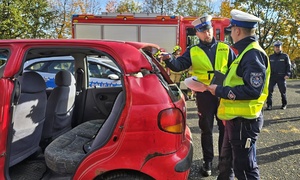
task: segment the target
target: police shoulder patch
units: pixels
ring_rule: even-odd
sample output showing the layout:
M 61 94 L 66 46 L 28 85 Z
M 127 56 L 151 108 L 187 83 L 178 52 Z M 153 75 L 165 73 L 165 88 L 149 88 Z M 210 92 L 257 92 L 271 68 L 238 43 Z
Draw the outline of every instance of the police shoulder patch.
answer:
M 252 86 L 256 88 L 262 86 L 263 82 L 263 73 L 261 72 L 257 73 L 253 72 L 250 74 L 250 81 Z

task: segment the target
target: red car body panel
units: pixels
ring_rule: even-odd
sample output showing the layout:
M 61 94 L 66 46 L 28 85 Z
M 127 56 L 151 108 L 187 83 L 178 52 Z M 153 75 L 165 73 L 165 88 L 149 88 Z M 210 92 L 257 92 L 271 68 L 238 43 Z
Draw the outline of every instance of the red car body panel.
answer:
M 184 119 L 186 119 L 186 111 L 185 102 L 183 98 L 175 102 L 172 101 L 164 88 L 155 74 L 151 74 L 142 78 L 138 78 L 127 75 L 138 72 L 142 69 L 152 70 L 152 66 L 145 57 L 138 49 L 148 47 L 159 48 L 157 45 L 144 43 L 128 42 L 123 42 L 92 40 L 0 40 L 0 48 L 6 48 L 10 49 L 10 56 L 7 62 L 3 76 L 0 80 L 0 87 L 6 87 L 0 89 L 0 124 L 1 128 L 0 135 L 0 179 L 5 179 L 5 159 L 6 159 L 8 132 L 11 119 L 11 111 L 10 113 L 12 94 L 15 85 L 12 80 L 17 73 L 21 71 L 24 58 L 28 49 L 47 47 L 85 47 L 103 51 L 112 56 L 120 67 L 125 75 L 124 82 L 124 88 L 126 92 L 126 103 L 112 136 L 105 146 L 88 154 L 82 161 L 74 174 L 73 179 L 92 179 L 99 175 L 109 171 L 124 169 L 141 172 L 157 180 L 173 179 L 187 179 L 190 170 L 182 172 L 174 172 L 175 165 L 187 156 L 191 150 L 191 134 L 190 130 L 186 125 L 184 133 L 176 134 L 166 132 L 160 129 L 157 122 L 158 114 L 162 109 L 177 108 L 181 110 Z M 34 53 L 30 56 L 34 57 Z

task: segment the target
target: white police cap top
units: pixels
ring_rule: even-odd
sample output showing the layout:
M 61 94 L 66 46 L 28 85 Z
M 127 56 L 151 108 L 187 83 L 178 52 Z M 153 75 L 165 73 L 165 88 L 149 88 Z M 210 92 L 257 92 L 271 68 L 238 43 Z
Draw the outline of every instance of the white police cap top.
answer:
M 207 29 L 213 28 L 212 27 L 212 22 L 211 24 L 212 17 L 211 15 L 205 14 L 204 15 L 196 19 L 192 22 L 192 24 L 195 28 L 197 31 L 201 32 Z
M 275 41 L 274 44 L 274 46 L 281 46 L 283 43 L 280 41 Z
M 253 28 L 257 27 L 257 23 L 262 21 L 263 20 L 253 15 L 239 10 L 233 9 L 230 13 L 232 17 L 231 22 L 231 26 L 235 26 L 247 28 Z

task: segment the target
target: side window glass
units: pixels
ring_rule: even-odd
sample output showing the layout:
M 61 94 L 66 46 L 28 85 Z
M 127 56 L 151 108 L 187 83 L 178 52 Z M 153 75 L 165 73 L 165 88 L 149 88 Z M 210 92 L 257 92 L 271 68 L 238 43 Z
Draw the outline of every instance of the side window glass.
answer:
M 51 73 L 56 73 L 61 70 L 66 70 L 70 71 L 72 68 L 72 62 L 60 61 L 53 61 L 49 67 L 48 68 L 48 72 Z
M 1 48 L 0 53 L 0 68 L 4 66 L 6 63 L 8 58 L 8 54 L 9 54 L 8 50 L 3 49 L 3 51 Z
M 46 62 L 41 62 L 39 63 L 35 63 L 27 67 L 26 70 L 41 71 L 42 71 L 43 67 L 45 66 Z
M 91 63 L 90 62 L 88 66 L 89 70 L 89 77 L 97 78 L 101 78 L 102 76 L 101 66 L 100 68 L 97 64 Z
M 119 78 L 120 77 L 120 73 L 117 71 L 119 71 L 115 64 L 110 60 L 105 59 L 101 58 L 103 59 L 93 59 L 96 61 L 88 61 L 88 66 L 89 86 L 92 87 L 114 87 L 121 86 L 121 82 Z M 113 77 L 109 77 L 110 74 L 114 74 L 114 76 Z

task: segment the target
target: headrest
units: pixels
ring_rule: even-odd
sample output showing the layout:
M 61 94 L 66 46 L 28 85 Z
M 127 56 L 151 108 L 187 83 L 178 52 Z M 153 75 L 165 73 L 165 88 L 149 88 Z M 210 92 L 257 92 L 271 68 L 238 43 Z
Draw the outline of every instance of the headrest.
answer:
M 62 70 L 58 72 L 55 76 L 55 84 L 58 86 L 67 86 L 74 85 L 75 83 L 75 79 L 72 73 L 66 70 Z
M 34 93 L 44 91 L 46 88 L 46 84 L 44 80 L 41 75 L 33 71 L 28 71 L 30 72 L 24 72 L 18 79 L 21 85 L 21 92 L 24 93 Z

